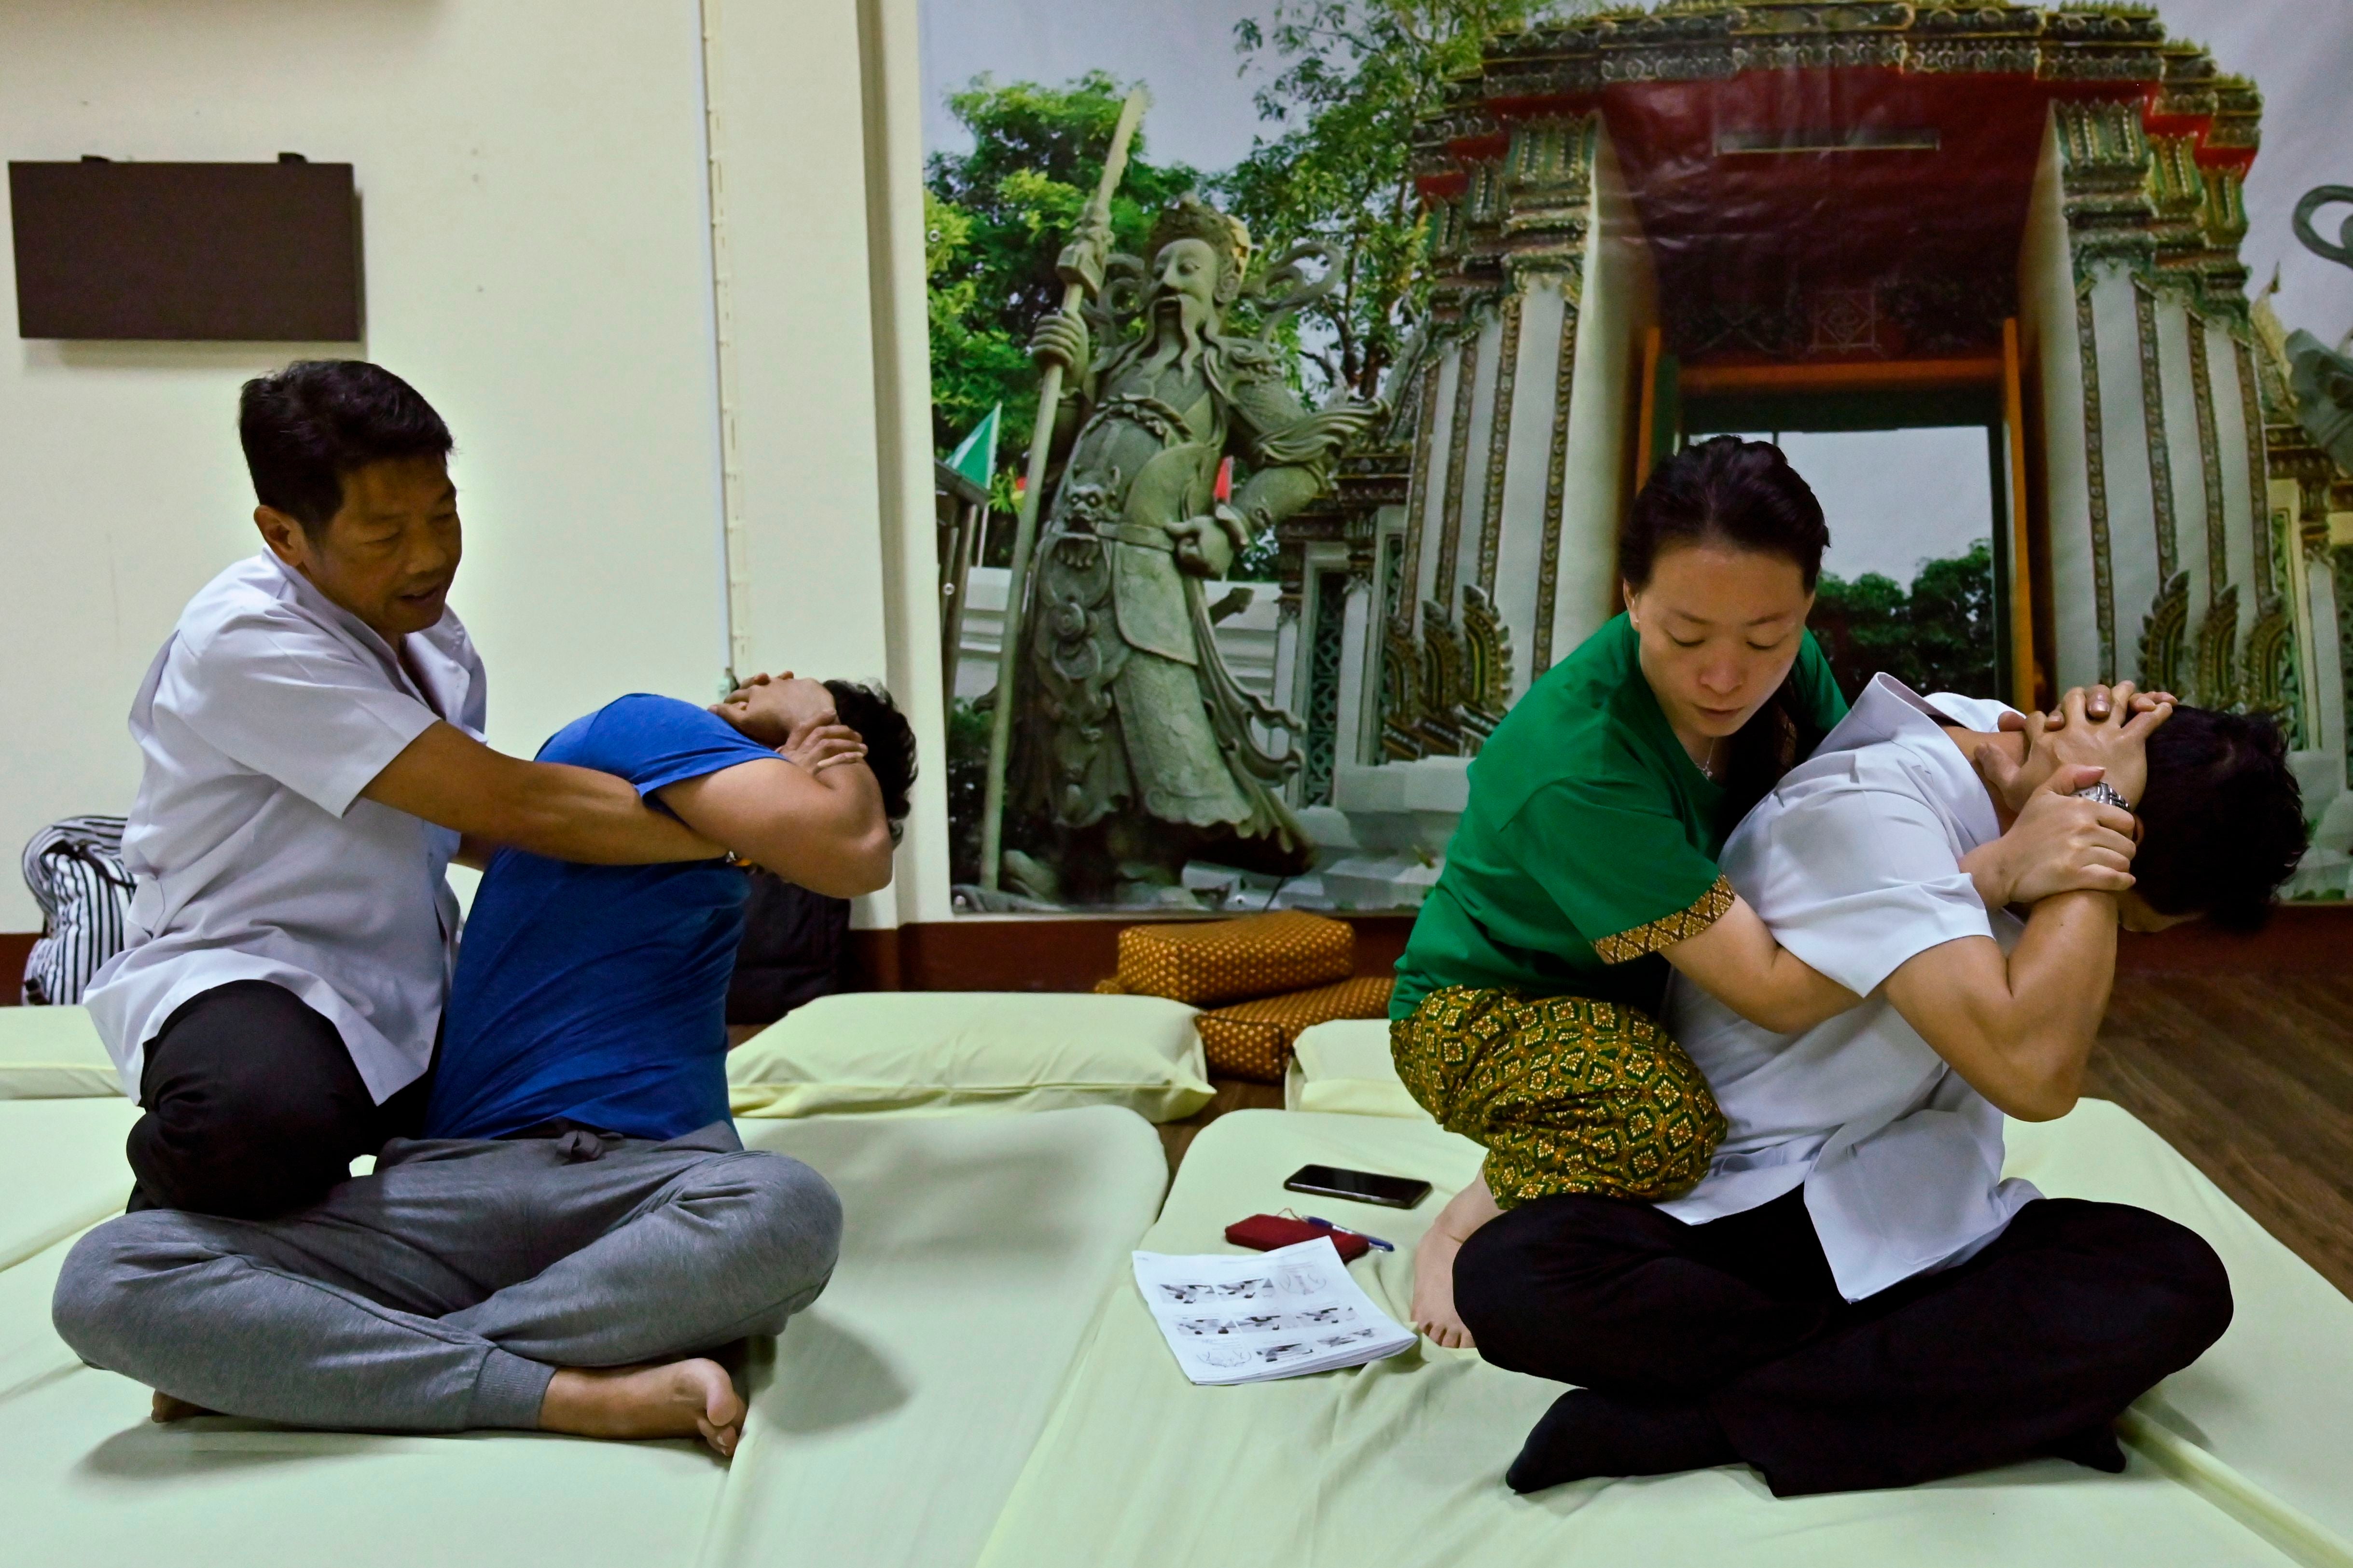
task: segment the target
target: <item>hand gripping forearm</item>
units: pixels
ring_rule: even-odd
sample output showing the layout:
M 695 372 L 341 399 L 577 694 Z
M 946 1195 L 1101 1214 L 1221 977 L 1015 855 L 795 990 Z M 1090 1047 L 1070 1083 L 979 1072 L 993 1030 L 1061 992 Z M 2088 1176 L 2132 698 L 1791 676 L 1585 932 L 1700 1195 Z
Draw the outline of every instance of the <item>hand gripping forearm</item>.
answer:
M 554 858 L 593 864 L 643 864 L 710 858 L 723 852 L 674 818 L 648 805 L 626 780 L 593 769 L 523 761 L 496 752 L 448 723 L 436 723 L 412 741 L 362 792 L 363 796 L 458 832 L 480 847 L 508 846 Z

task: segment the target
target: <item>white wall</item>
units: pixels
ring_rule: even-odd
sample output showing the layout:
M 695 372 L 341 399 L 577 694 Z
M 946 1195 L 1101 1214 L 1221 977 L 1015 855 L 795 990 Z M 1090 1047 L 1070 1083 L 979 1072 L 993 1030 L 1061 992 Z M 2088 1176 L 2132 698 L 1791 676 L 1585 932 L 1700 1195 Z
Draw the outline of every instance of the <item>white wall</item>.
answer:
M 302 353 L 364 354 L 413 380 L 453 426 L 469 550 L 453 600 L 489 663 L 492 742 L 525 753 L 568 719 L 628 689 L 707 700 L 728 658 L 708 152 L 715 148 L 726 190 L 746 649 L 753 666 L 888 679 L 928 750 L 896 888 L 860 907 L 861 924 L 947 912 L 938 660 L 929 584 L 929 487 L 913 0 L 811 7 L 667 0 L 400 0 L 329 7 L 287 0 L 15 0 L 0 16 L 0 146 L 10 159 L 268 160 L 282 150 L 353 164 L 364 209 L 368 342 L 362 345 L 74 345 L 19 342 L 0 349 L 0 848 L 67 813 L 127 808 L 139 771 L 122 721 L 140 676 L 189 594 L 256 543 L 233 420 L 238 383 Z M 0 875 L 0 931 L 35 929 L 38 914 L 13 875 Z M 706 143 L 703 27 L 710 21 L 718 138 Z
M 453 598 L 490 665 L 493 742 L 525 753 L 570 717 L 628 689 L 707 696 L 722 665 L 714 402 L 697 13 L 692 0 L 378 0 L 364 6 L 237 0 L 191 6 L 157 0 L 14 0 L 0 19 L 0 145 L 12 159 L 268 160 L 282 149 L 355 164 L 365 239 L 367 356 L 397 370 L 436 404 L 454 430 L 469 552 Z M 70 812 L 127 808 L 139 768 L 122 721 L 138 679 L 185 598 L 222 565 L 257 547 L 233 423 L 237 383 L 302 352 L 362 353 L 350 345 L 72 345 L 13 340 L 0 349 L 0 494 L 6 498 L 0 622 L 0 844 L 12 853 L 38 824 Z M 13 875 L 0 877 L 0 930 L 35 928 L 35 909 Z
M 923 752 L 915 800 L 892 889 L 860 902 L 858 924 L 884 925 L 951 914 L 945 849 L 945 773 L 930 475 L 928 354 L 922 275 L 920 116 L 913 0 L 794 5 L 712 0 L 712 90 L 724 210 L 733 374 L 728 394 L 736 432 L 748 583 L 744 637 L 754 668 L 885 679 L 914 726 Z

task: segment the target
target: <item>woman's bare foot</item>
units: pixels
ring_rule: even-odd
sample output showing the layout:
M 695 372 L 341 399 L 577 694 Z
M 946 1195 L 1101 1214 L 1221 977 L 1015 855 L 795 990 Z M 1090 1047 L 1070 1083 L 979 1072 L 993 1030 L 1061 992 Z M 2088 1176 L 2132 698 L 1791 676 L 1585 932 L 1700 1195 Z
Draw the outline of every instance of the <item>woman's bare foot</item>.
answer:
M 560 1369 L 555 1373 L 543 1398 L 538 1422 L 542 1430 L 597 1437 L 636 1439 L 699 1436 L 722 1457 L 732 1457 L 739 1442 L 745 1409 L 726 1372 L 710 1359 L 695 1358 L 662 1364 L 607 1369 Z
M 1456 1194 L 1435 1217 L 1416 1247 L 1414 1262 L 1415 1284 L 1410 1308 L 1416 1329 L 1444 1348 L 1473 1348 L 1473 1338 L 1455 1310 L 1453 1274 L 1456 1257 L 1469 1237 L 1501 1212 L 1486 1184 L 1482 1172 L 1480 1178 Z
M 214 1415 L 216 1412 L 158 1391 L 152 1396 L 151 1419 L 157 1424 L 167 1424 L 193 1417 Z
M 1434 1226 L 1417 1244 L 1414 1261 L 1415 1283 L 1410 1306 L 1415 1329 L 1440 1346 L 1451 1349 L 1471 1348 L 1474 1341 L 1455 1310 L 1453 1288 L 1453 1264 L 1462 1244 L 1453 1236 Z

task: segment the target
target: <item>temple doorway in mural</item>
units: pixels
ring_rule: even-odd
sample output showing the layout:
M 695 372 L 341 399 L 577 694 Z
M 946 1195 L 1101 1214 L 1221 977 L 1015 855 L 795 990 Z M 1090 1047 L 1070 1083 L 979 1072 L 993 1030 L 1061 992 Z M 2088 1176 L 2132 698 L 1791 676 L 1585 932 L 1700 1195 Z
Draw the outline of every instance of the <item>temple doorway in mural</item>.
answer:
M 1696 440 L 1725 434 L 1778 444 L 1820 499 L 1831 535 L 1811 626 L 1850 699 L 1882 670 L 1917 689 L 2031 704 L 2039 689 L 2033 643 L 2031 522 L 2022 509 L 2024 438 L 2013 412 L 2018 405 L 2015 354 L 1849 363 L 1741 363 L 1685 367 L 1662 348 L 1655 328 L 1646 346 L 1639 449 L 1657 458 Z M 1868 312 L 1867 293 L 1845 308 Z

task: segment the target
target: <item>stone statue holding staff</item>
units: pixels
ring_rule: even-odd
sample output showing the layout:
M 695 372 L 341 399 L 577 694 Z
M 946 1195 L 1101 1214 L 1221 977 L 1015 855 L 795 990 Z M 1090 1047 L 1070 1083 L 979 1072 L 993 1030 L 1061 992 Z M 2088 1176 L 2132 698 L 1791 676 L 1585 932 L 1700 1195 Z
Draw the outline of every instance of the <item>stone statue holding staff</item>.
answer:
M 2345 341 L 2333 351 L 2309 331 L 2297 331 L 2284 340 L 2299 421 L 2312 439 L 2342 468 L 2353 472 L 2353 358 L 2347 358 Z M 2353 216 L 2346 219 L 2334 244 L 2317 233 L 2313 217 L 2324 206 L 2353 203 L 2353 185 L 2321 185 L 2306 193 L 2295 210 L 2292 226 L 2299 240 L 2316 255 L 2353 268 Z
M 1138 902 L 1180 887 L 1183 866 L 1195 857 L 1283 875 L 1305 869 L 1310 845 L 1277 791 L 1298 758 L 1270 750 L 1271 736 L 1296 722 L 1240 687 L 1220 658 L 1204 591 L 1249 545 L 1324 489 L 1340 451 L 1381 415 L 1379 404 L 1350 400 L 1309 412 L 1288 387 L 1277 351 L 1261 338 L 1229 333 L 1226 314 L 1244 290 L 1251 248 L 1245 226 L 1190 195 L 1161 215 L 1139 289 L 1143 331 L 1091 356 L 1087 326 L 1075 312 L 1047 317 L 1030 345 L 1040 366 L 1064 368 L 1071 385 L 1052 436 L 1067 457 L 1039 545 L 1019 672 L 1010 798 L 1024 847 L 1005 857 L 1004 885 L 1054 900 Z M 1230 456 L 1248 476 L 1227 501 L 1217 496 L 1221 464 Z

